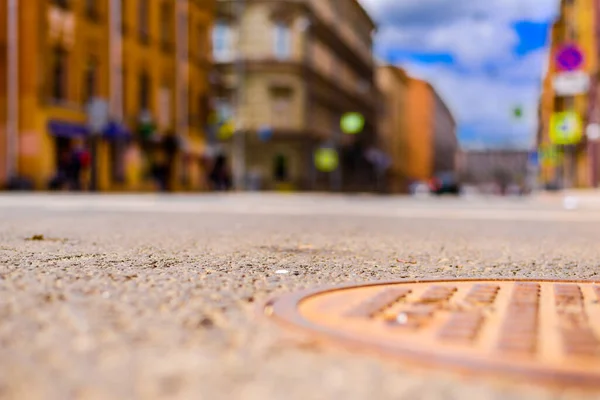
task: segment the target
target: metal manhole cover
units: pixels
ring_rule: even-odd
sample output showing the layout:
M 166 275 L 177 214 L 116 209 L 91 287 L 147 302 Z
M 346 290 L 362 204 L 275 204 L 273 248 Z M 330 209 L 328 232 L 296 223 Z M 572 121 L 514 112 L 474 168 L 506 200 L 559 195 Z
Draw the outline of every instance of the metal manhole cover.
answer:
M 470 372 L 498 374 L 562 385 L 586 385 L 600 387 L 600 284 L 587 281 L 457 280 L 380 283 L 293 294 L 279 298 L 267 304 L 265 312 L 276 320 L 302 328 L 311 333 L 355 347 L 376 350 L 384 354 L 423 364 L 444 366 Z

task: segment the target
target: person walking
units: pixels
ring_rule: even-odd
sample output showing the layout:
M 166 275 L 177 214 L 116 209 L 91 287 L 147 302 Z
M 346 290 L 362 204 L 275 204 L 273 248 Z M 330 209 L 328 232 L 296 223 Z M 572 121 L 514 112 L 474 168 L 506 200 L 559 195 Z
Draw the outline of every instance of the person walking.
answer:
M 69 183 L 69 190 L 80 191 L 82 190 L 82 173 L 90 167 L 91 163 L 91 156 L 81 140 L 76 140 L 73 146 L 67 170 L 67 179 Z

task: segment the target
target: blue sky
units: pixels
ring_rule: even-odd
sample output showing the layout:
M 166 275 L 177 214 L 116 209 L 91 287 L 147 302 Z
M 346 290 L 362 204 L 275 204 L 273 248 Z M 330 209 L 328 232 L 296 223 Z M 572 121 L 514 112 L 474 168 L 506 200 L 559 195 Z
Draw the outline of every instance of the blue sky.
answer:
M 375 40 L 375 56 L 382 62 L 392 63 L 404 67 L 411 75 L 429 80 L 448 104 L 459 123 L 459 138 L 464 148 L 514 147 L 525 148 L 532 145 L 537 123 L 537 105 L 542 77 L 548 53 L 548 30 L 556 14 L 559 0 L 360 0 L 379 25 Z M 519 120 L 513 119 L 512 109 L 521 106 L 525 115 Z

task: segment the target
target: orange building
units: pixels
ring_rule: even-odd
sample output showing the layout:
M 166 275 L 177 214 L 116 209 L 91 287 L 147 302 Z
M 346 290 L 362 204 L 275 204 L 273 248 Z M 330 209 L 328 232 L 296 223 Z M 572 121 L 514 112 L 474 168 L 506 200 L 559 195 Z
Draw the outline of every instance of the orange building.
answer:
M 204 188 L 204 172 L 201 159 L 206 133 L 211 62 L 210 30 L 214 17 L 215 0 L 191 1 L 120 0 L 108 1 L 60 0 L 0 0 L 0 134 L 0 186 L 13 177 L 25 178 L 37 189 L 46 189 L 62 175 L 74 146 L 82 141 L 92 150 L 93 177 L 83 179 L 94 183 L 96 189 L 104 191 L 140 190 L 153 188 L 158 176 L 165 177 L 173 190 L 198 190 Z M 110 121 L 101 132 L 91 132 L 86 121 L 86 106 L 91 99 L 98 99 L 109 106 Z M 7 64 L 17 70 L 16 89 L 7 82 Z M 15 22 L 13 40 L 8 40 L 6 27 L 10 21 Z M 7 18 L 9 8 L 14 12 L 15 18 Z M 12 42 L 17 51 L 8 51 Z
M 425 81 L 411 77 L 402 69 L 391 65 L 383 65 L 377 69 L 377 82 L 381 92 L 383 106 L 379 124 L 379 146 L 384 149 L 391 160 L 391 166 L 388 175 L 388 190 L 395 192 L 406 191 L 409 183 L 413 181 L 425 181 L 442 172 L 456 172 L 456 161 L 458 150 L 455 119 L 445 103 L 431 84 Z
M 407 131 L 406 135 L 407 139 L 406 142 L 407 149 L 404 161 L 405 166 L 404 170 L 409 180 L 426 180 L 432 177 L 433 171 L 433 148 L 432 144 L 433 134 L 434 90 L 428 82 L 413 78 L 409 78 L 406 107 Z

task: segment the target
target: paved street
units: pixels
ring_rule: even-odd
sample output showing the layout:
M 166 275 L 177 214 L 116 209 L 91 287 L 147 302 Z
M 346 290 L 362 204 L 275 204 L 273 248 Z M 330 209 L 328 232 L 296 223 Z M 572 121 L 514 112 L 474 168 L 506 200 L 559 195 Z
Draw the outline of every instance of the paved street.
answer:
M 575 210 L 564 209 L 562 196 L 540 196 L 530 199 L 461 198 L 421 199 L 369 196 L 244 194 L 240 195 L 118 195 L 98 197 L 87 195 L 32 195 L 6 194 L 0 197 L 0 398 L 37 399 L 414 399 L 552 399 L 595 398 L 591 395 L 572 391 L 557 393 L 542 388 L 487 379 L 458 376 L 325 346 L 301 335 L 291 335 L 258 314 L 259 305 L 271 296 L 302 288 L 361 281 L 448 277 L 520 277 L 600 279 L 600 202 L 593 196 L 580 197 Z

